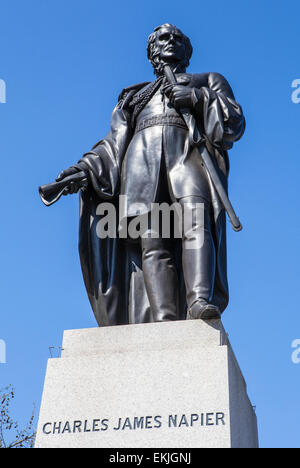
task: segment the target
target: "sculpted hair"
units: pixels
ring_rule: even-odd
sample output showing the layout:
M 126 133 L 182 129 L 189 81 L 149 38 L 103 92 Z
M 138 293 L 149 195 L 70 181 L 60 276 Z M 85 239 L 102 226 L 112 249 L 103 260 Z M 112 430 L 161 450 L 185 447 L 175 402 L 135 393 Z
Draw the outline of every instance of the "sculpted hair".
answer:
M 189 65 L 193 50 L 190 40 L 187 36 L 182 33 L 182 31 L 172 24 L 166 23 L 154 29 L 153 33 L 148 37 L 147 53 L 148 59 L 151 63 L 154 69 L 154 73 L 158 76 L 163 73 L 163 64 L 160 60 L 160 53 L 159 49 L 156 45 L 156 36 L 158 31 L 164 27 L 171 27 L 175 28 L 182 34 L 185 47 L 186 55 L 185 53 L 185 58 L 180 64 L 180 69 L 177 71 L 184 72 Z

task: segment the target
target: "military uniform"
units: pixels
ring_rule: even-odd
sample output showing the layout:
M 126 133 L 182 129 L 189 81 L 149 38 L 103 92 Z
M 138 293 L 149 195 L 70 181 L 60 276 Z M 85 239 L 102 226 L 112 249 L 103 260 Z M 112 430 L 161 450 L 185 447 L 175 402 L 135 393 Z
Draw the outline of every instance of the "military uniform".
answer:
M 154 201 L 178 202 L 183 206 L 186 202 L 203 203 L 205 207 L 204 231 L 204 243 L 201 249 L 188 249 L 188 243 L 193 241 L 193 233 L 183 232 L 183 249 L 180 270 L 183 274 L 185 282 L 187 307 L 191 307 L 199 298 L 214 304 L 223 312 L 228 302 L 228 290 L 226 266 L 226 227 L 224 210 L 208 174 L 205 169 L 198 148 L 189 146 L 189 133 L 181 114 L 171 104 L 167 96 L 162 92 L 163 80 L 148 100 L 143 98 L 153 87 L 153 83 L 138 85 L 124 90 L 119 103 L 112 115 L 111 132 L 80 160 L 78 167 L 89 172 L 92 187 L 84 197 L 85 206 L 93 200 L 114 199 L 120 194 L 126 197 L 126 203 L 122 207 L 121 218 L 136 216 L 138 205 L 140 214 L 149 212 Z M 193 89 L 194 97 L 194 106 L 192 110 L 199 128 L 206 137 L 206 143 L 222 183 L 226 189 L 229 169 L 228 151 L 244 132 L 245 122 L 241 107 L 237 103 L 228 82 L 218 73 L 190 74 L 177 74 L 178 83 Z M 139 268 L 142 272 L 144 285 L 150 305 L 152 321 L 182 319 L 182 302 L 178 296 L 180 290 L 178 270 L 175 266 L 171 243 L 163 239 L 142 239 Z M 103 291 L 99 294 L 99 281 L 103 283 L 103 272 L 92 280 L 97 286 L 91 296 L 91 265 L 87 266 L 88 261 L 86 247 L 80 252 L 84 272 L 90 270 L 86 283 L 96 318 L 103 313 L 99 310 L 104 308 Z M 139 321 L 149 321 L 149 306 L 145 298 L 145 314 L 134 291 L 129 307 L 140 307 Z M 135 116 L 135 108 L 129 104 L 135 99 L 137 103 L 140 94 L 143 105 Z M 112 285 L 114 273 L 113 268 L 106 272 L 105 284 Z M 81 233 L 92 228 L 84 215 L 81 225 Z M 90 245 L 94 252 L 98 247 L 95 238 Z M 131 292 L 133 285 L 129 278 L 127 285 Z M 116 319 L 108 319 L 108 324 L 114 324 Z M 112 317 L 114 313 L 107 309 L 107 315 Z M 138 263 L 135 256 L 134 264 L 136 269 Z M 120 310 L 114 316 L 120 316 Z

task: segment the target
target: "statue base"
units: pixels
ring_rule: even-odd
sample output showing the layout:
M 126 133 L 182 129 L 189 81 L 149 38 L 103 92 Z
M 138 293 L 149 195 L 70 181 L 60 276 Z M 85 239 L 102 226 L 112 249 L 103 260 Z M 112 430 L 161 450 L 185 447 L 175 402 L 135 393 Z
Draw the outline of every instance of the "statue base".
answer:
M 36 440 L 36 448 L 258 448 L 257 422 L 255 413 L 247 395 L 245 382 L 220 320 L 212 321 L 197 320 L 133 325 L 65 331 L 61 358 L 49 359 L 47 369 Z

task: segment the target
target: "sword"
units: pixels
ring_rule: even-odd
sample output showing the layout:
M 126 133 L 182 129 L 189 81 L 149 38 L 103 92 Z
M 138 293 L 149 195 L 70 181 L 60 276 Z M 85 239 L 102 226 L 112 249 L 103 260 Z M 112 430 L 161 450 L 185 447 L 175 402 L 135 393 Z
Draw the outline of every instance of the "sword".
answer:
M 189 135 L 191 146 L 198 146 L 203 162 L 215 188 L 219 196 L 223 206 L 228 215 L 233 228 L 235 232 L 241 231 L 243 227 L 235 212 L 217 172 L 205 144 L 205 140 L 198 129 L 195 118 L 189 109 L 181 109 L 181 114 L 189 130 Z M 165 65 L 165 74 L 169 83 L 173 85 L 177 84 L 177 80 L 175 75 L 169 65 Z

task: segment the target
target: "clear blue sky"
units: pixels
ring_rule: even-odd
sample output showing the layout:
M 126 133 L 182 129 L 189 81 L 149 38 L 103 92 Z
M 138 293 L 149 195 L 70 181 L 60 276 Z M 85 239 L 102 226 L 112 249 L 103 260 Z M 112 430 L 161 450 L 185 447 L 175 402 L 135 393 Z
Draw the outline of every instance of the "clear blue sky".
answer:
M 7 83 L 7 104 L 0 104 L 1 203 L 0 336 L 7 343 L 7 365 L 0 364 L 0 387 L 12 382 L 18 395 L 13 411 L 22 422 L 29 417 L 33 400 L 39 408 L 49 346 L 60 346 L 63 330 L 96 326 L 83 284 L 77 251 L 78 223 L 78 196 L 66 197 L 51 208 L 45 208 L 39 199 L 37 187 L 54 179 L 59 172 L 73 163 L 107 132 L 111 111 L 122 88 L 131 84 L 152 79 L 152 69 L 146 58 L 146 39 L 154 27 L 165 22 L 174 23 L 190 36 L 195 50 L 189 72 L 218 71 L 227 77 L 244 109 L 247 120 L 247 133 L 231 152 L 230 195 L 244 225 L 244 232 L 234 233 L 228 225 L 229 274 L 231 303 L 224 315 L 224 323 L 247 382 L 250 398 L 257 407 L 261 447 L 300 447 L 300 365 L 291 363 L 292 341 L 300 337 L 299 316 L 299 183 L 300 163 L 299 138 L 300 106 L 291 102 L 291 82 L 300 77 L 299 58 L 299 26 L 300 4 L 295 0 L 282 1 L 260 0 L 202 2 L 198 0 L 186 2 L 171 0 L 144 2 L 134 0 L 107 2 L 95 0 L 0 0 L 1 29 L 0 36 L 0 78 Z

